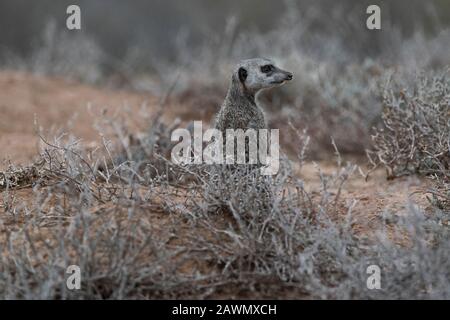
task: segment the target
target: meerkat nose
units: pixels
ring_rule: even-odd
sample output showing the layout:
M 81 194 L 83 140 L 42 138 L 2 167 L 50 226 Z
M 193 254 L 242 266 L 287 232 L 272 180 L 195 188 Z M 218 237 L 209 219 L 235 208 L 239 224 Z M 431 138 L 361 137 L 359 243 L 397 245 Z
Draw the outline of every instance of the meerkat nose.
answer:
M 292 80 L 293 78 L 293 74 L 289 72 L 287 72 L 286 77 L 287 80 Z

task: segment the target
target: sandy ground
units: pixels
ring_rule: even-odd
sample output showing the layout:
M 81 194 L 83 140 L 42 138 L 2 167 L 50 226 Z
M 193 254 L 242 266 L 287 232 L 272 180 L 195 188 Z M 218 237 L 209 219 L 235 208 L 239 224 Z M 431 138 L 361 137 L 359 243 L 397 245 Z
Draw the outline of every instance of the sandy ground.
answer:
M 18 72 L 0 72 L 0 160 L 4 168 L 6 159 L 16 164 L 28 164 L 38 151 L 38 138 L 36 131 L 35 118 L 41 128 L 64 128 L 82 138 L 84 143 L 90 143 L 98 138 L 98 133 L 93 127 L 94 119 L 102 114 L 102 108 L 111 113 L 120 108 L 128 108 L 139 117 L 138 109 L 143 105 L 151 112 L 155 112 L 158 107 L 158 99 L 149 95 L 133 93 L 117 90 L 102 89 L 79 84 L 56 78 L 46 78 Z M 392 210 L 400 214 L 410 198 L 420 204 L 426 205 L 426 200 L 423 196 L 413 195 L 416 190 L 427 188 L 426 180 L 415 177 L 407 177 L 390 181 L 386 180 L 384 171 L 381 169 L 374 172 L 367 181 L 357 173 L 347 182 L 342 193 L 343 202 L 356 201 L 354 208 L 355 215 L 368 223 L 378 218 L 384 210 Z M 320 181 L 316 168 L 312 163 L 307 163 L 299 173 L 305 181 L 305 185 L 312 190 L 319 187 Z M 176 105 L 167 105 L 164 116 L 171 118 L 178 116 L 177 112 L 184 112 Z M 336 169 L 336 165 L 327 161 L 318 163 L 325 173 L 329 173 Z
M 61 128 L 71 132 L 88 143 L 98 137 L 98 133 L 94 128 L 94 119 L 100 117 L 102 109 L 106 109 L 108 113 L 112 113 L 118 109 L 128 107 L 135 111 L 145 104 L 150 105 L 157 104 L 157 99 L 145 94 L 136 94 L 116 90 L 98 89 L 56 78 L 46 78 L 18 72 L 0 72 L 0 161 L 10 160 L 14 163 L 27 164 L 38 151 L 38 143 L 39 139 L 36 133 L 36 128 L 41 127 L 47 130 L 53 128 L 57 129 Z

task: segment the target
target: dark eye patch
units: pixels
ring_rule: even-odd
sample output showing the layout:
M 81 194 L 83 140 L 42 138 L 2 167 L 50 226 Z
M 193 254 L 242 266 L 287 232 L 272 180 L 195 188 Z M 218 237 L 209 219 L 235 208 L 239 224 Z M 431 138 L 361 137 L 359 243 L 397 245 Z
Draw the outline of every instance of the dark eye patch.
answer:
M 261 72 L 264 73 L 268 73 L 274 70 L 274 66 L 270 64 L 268 65 L 261 66 Z
M 239 79 L 242 83 L 244 83 L 248 75 L 247 70 L 241 67 L 238 71 Z

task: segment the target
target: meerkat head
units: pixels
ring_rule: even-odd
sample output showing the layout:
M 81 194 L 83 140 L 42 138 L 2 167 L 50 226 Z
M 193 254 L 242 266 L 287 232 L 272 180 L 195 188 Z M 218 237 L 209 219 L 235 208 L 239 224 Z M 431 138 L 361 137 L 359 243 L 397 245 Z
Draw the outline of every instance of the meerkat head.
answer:
M 233 81 L 238 81 L 241 85 L 242 89 L 252 94 L 256 94 L 260 90 L 282 85 L 282 84 L 293 79 L 293 74 L 279 68 L 270 60 L 262 58 L 256 58 L 241 61 L 234 70 L 233 75 Z

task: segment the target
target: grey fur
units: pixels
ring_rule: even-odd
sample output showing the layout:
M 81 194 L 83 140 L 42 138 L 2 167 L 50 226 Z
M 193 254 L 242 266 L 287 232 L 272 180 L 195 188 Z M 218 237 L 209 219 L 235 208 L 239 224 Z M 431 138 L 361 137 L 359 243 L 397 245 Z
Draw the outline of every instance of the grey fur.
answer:
M 281 85 L 293 78 L 292 73 L 283 70 L 275 66 L 271 60 L 259 58 L 240 61 L 233 71 L 228 92 L 215 121 L 215 128 L 221 131 L 223 135 L 223 142 L 226 143 L 226 129 L 243 129 L 244 131 L 248 129 L 267 129 L 267 126 L 263 110 L 256 102 L 256 96 L 261 90 Z M 236 180 L 241 180 L 244 175 L 249 181 L 250 188 L 255 182 L 261 194 L 260 201 L 263 212 L 269 210 L 273 201 L 273 195 L 271 191 L 270 178 L 259 174 L 259 170 L 252 170 L 259 167 L 259 165 L 251 166 L 227 165 L 229 178 L 231 181 L 231 185 L 239 185 Z M 246 79 L 241 79 L 239 70 L 242 68 L 246 70 Z M 268 65 L 272 66 L 270 72 L 263 72 L 261 68 Z M 243 197 L 239 200 L 245 204 L 245 197 L 243 193 Z M 226 175 L 226 171 L 219 171 L 222 175 Z M 225 203 L 230 199 L 221 199 Z M 247 174 L 249 169 L 252 173 L 251 175 Z
M 292 73 L 288 72 L 276 67 L 271 60 L 260 58 L 242 60 L 235 68 L 232 75 L 229 89 L 225 99 L 215 121 L 215 128 L 225 133 L 225 129 L 265 129 L 267 126 L 262 108 L 258 106 L 255 97 L 261 90 L 281 85 L 292 79 Z M 241 81 L 239 77 L 239 68 L 244 68 L 247 72 L 247 77 L 245 81 Z M 274 65 L 273 71 L 266 74 L 261 71 L 261 67 L 267 65 Z

